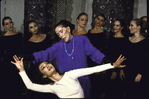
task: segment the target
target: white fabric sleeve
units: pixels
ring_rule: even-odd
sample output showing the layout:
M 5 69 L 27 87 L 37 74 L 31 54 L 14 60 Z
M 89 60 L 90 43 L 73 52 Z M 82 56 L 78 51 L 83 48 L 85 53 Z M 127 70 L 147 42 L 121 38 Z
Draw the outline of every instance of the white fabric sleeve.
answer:
M 36 84 L 31 82 L 31 81 L 27 75 L 25 71 L 21 71 L 23 72 L 19 72 L 19 76 L 20 75 L 22 79 L 25 84 L 25 85 L 27 88 L 28 89 L 39 92 L 43 92 L 48 93 L 48 92 L 52 93 L 51 85 L 48 84 L 44 85 Z
M 114 68 L 111 64 L 112 63 L 107 63 L 109 64 L 105 64 L 92 67 L 84 68 L 72 70 L 67 73 L 69 73 L 69 77 L 71 77 L 73 79 L 77 79 L 78 77 L 82 77 L 83 76 L 92 74 L 97 72 L 101 72 L 106 70 Z

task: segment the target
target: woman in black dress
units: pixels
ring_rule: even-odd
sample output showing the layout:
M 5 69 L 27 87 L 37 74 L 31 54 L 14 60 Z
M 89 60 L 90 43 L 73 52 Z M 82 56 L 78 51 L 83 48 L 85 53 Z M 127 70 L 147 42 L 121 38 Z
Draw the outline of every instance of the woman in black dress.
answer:
M 128 38 L 128 42 L 124 44 L 126 45 L 125 49 L 126 53 L 125 55 L 127 59 L 126 62 L 127 67 L 124 69 L 126 81 L 126 85 L 128 88 L 126 95 L 127 98 L 135 99 L 138 98 L 143 99 L 148 97 L 146 93 L 148 92 L 148 88 L 147 87 L 148 83 L 145 82 L 148 82 L 148 72 L 149 72 L 147 68 L 148 67 L 147 62 L 149 57 L 148 56 L 148 50 L 149 50 L 147 46 L 145 45 L 148 45 L 147 39 L 143 36 L 143 32 L 145 32 L 142 25 L 143 25 L 142 21 L 139 19 L 133 19 L 130 23 L 130 28 L 129 26 L 130 33 L 133 35 Z
M 106 43 L 107 39 L 106 38 L 106 34 L 104 30 L 103 31 L 102 27 L 105 23 L 106 18 L 105 17 L 103 14 L 100 14 L 96 16 L 95 19 L 95 23 L 94 28 L 89 30 L 87 34 L 87 36 L 92 44 L 103 53 L 105 54 Z
M 24 50 L 24 52 L 25 56 L 30 56 L 28 57 L 25 57 L 25 64 L 27 64 L 28 67 L 25 67 L 30 78 L 31 77 L 35 82 L 40 83 L 38 78 L 37 75 L 34 75 L 36 71 L 36 69 L 34 68 L 36 68 L 34 64 L 31 62 L 32 60 L 33 59 L 29 58 L 35 51 L 36 52 L 43 50 L 46 50 L 46 48 L 49 48 L 52 44 L 51 36 L 47 34 L 41 32 L 37 23 L 38 22 L 36 22 L 32 20 L 30 20 L 27 25 L 25 29 L 26 29 L 25 32 Z M 49 94 L 45 95 L 44 94 L 31 91 L 30 90 L 31 95 L 30 93 L 31 97 L 33 93 L 37 98 L 53 97 L 54 97 L 56 96 L 52 94 L 51 93 L 49 97 Z
M 95 16 L 95 21 L 94 28 L 89 30 L 87 34 L 86 35 L 94 47 L 101 51 L 101 52 L 105 54 L 106 45 L 107 39 L 106 40 L 106 35 L 105 31 L 102 30 L 102 27 L 105 23 L 106 18 L 105 17 L 103 14 L 97 14 L 99 15 Z M 105 85 L 106 72 L 101 72 L 100 75 L 98 73 L 94 74 L 91 75 L 91 83 L 93 92 L 92 97 L 93 98 L 101 97 L 101 94 L 103 98 L 104 96 L 103 97 L 104 93 Z M 98 64 L 94 62 L 89 58 L 88 59 L 88 66 L 93 66 L 98 65 Z M 97 85 L 101 85 L 103 86 L 98 86 L 97 88 Z M 97 80 L 98 79 L 100 80 Z M 99 84 L 100 83 L 102 84 Z
M 6 34 L 5 32 L 0 39 L 1 39 L 1 51 L 2 49 L 1 54 L 2 52 L 1 56 L 3 59 L 1 69 L 1 73 L 5 73 L 5 75 L 2 74 L 1 78 L 2 88 L 1 86 L 2 93 L 1 93 L 3 98 L 5 98 L 5 99 L 9 97 L 17 99 L 20 98 L 19 95 L 20 97 L 23 91 L 23 86 L 25 87 L 22 81 L 19 77 L 17 71 L 19 71 L 15 68 L 14 67 L 14 66 L 9 62 L 13 60 L 12 56 L 15 54 L 18 54 L 16 55 L 20 56 L 23 50 L 22 41 L 22 34 L 20 33 L 14 32 L 13 29 L 14 24 L 11 18 L 9 17 L 4 17 L 2 21 L 2 24 L 5 30 L 6 30 Z M 10 75 L 13 76 L 13 80 L 11 79 Z M 15 92 L 14 90 L 15 88 Z
M 127 33 L 126 29 L 127 30 L 125 22 L 121 19 L 116 19 L 114 22 L 113 28 L 113 32 L 111 32 L 109 38 L 108 37 L 107 47 L 107 51 L 106 49 L 107 53 L 106 55 L 111 61 L 115 61 L 120 54 L 124 54 L 124 47 L 126 46 L 124 46 L 127 40 L 125 34 Z M 115 98 L 120 99 L 124 97 L 124 88 L 124 82 L 121 81 L 124 81 L 125 76 L 122 69 L 116 69 L 114 70 L 109 70 L 108 73 L 108 79 L 107 84 L 108 82 L 107 86 L 108 85 L 106 90 L 107 92 L 107 97 Z M 121 83 L 123 86 L 118 86 L 120 85 L 120 84 L 117 83 Z M 119 93 L 120 94 L 115 94 L 115 93 Z

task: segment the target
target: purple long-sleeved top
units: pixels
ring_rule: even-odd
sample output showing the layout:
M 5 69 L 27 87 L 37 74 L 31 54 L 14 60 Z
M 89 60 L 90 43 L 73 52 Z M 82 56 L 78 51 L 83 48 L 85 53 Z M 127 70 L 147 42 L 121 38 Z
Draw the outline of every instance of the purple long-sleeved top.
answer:
M 102 60 L 105 56 L 105 55 L 98 50 L 90 43 L 89 39 L 85 36 L 76 35 L 78 36 L 73 36 L 74 38 L 74 42 L 73 42 L 73 38 L 71 41 L 66 43 L 62 40 L 50 47 L 43 51 L 33 53 L 35 60 L 34 59 L 33 63 L 36 64 L 42 61 L 51 61 L 55 59 L 56 59 L 56 61 L 57 67 L 60 72 L 63 72 L 75 69 L 83 68 L 87 67 L 87 56 L 91 56 L 89 57 L 94 61 L 99 64 L 101 64 Z M 90 85 L 88 76 L 84 76 L 85 77 L 81 77 L 79 80 L 82 86 L 85 94 L 89 94 L 89 92 L 85 92 L 85 91 L 89 91 L 89 89 Z M 74 43 L 74 54 L 73 52 L 72 56 L 68 56 L 66 52 L 65 53 L 65 48 L 64 43 L 66 44 L 66 48 L 68 53 L 70 54 L 72 51 L 73 47 L 73 43 Z

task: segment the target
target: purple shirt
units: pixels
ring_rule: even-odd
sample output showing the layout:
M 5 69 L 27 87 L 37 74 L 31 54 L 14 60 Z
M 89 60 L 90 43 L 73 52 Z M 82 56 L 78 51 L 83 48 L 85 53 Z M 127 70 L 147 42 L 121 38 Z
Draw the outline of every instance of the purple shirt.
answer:
M 71 41 L 66 43 L 62 40 L 55 44 L 43 51 L 33 53 L 35 60 L 34 59 L 33 63 L 36 64 L 42 61 L 48 61 L 48 62 L 53 60 L 56 59 L 56 61 L 57 67 L 60 72 L 63 72 L 75 69 L 83 68 L 87 67 L 87 56 L 91 56 L 89 57 L 94 61 L 99 64 L 101 64 L 102 60 L 105 56 L 105 55 L 98 50 L 90 43 L 89 39 L 85 36 L 77 35 L 78 36 L 73 36 L 74 38 L 74 43 L 72 38 Z M 86 82 L 86 88 L 88 86 L 89 89 L 89 83 L 88 83 L 84 80 L 85 78 L 88 82 L 89 80 L 88 76 L 85 76 L 80 78 L 81 80 L 82 78 L 84 83 L 82 87 L 83 87 Z M 73 42 L 74 44 L 74 51 L 72 55 L 73 56 L 68 56 L 65 51 L 65 48 L 64 43 L 66 44 L 66 48 L 68 53 L 70 54 L 72 52 L 73 46 Z M 80 82 L 82 86 L 82 81 L 80 81 Z M 84 91 L 88 89 L 84 88 L 86 89 Z

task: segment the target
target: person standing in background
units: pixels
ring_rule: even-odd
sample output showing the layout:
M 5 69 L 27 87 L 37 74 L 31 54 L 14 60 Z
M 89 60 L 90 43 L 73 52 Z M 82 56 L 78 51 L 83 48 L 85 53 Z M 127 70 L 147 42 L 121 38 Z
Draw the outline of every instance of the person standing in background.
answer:
M 106 56 L 113 62 L 117 59 L 118 56 L 119 58 L 119 54 L 124 54 L 125 43 L 127 42 L 126 32 L 128 35 L 127 27 L 124 21 L 125 20 L 120 19 L 116 19 L 114 22 L 113 27 L 113 32 L 111 32 L 109 38 L 108 37 L 107 48 L 107 52 Z M 124 86 L 125 76 L 123 72 L 123 69 L 115 69 L 113 70 L 114 69 L 107 71 L 107 85 L 108 85 L 106 89 L 106 97 L 109 98 L 113 98 L 120 99 L 124 98 L 125 88 Z M 119 94 L 114 94 L 117 93 Z
M 25 33 L 24 48 L 24 55 L 29 55 L 29 56 L 33 54 L 34 52 L 38 52 L 39 51 L 45 50 L 49 47 L 51 47 L 52 43 L 52 41 L 50 35 L 41 32 L 39 27 L 36 21 L 32 20 L 30 20 L 27 24 L 25 28 Z M 30 78 L 32 78 L 33 81 L 37 83 L 40 83 L 40 81 L 38 81 L 38 76 L 34 74 L 36 74 L 36 67 L 31 61 L 33 60 L 29 57 L 25 57 L 25 63 L 24 61 L 26 71 Z M 45 94 L 37 92 L 31 91 L 25 91 L 28 93 L 29 97 L 35 96 L 37 98 L 46 98 L 48 97 L 55 98 L 57 97 L 53 94 Z
M 145 46 L 148 45 L 148 40 L 144 37 L 142 33 L 144 32 L 143 24 L 141 20 L 136 18 L 136 19 L 131 20 L 129 28 L 130 32 L 133 35 L 129 37 L 126 43 L 124 44 L 126 45 L 124 51 L 125 49 L 125 54 L 124 54 L 127 58 L 126 62 L 125 60 L 127 66 L 124 70 L 126 82 L 127 90 L 126 94 L 126 98 L 136 99 L 137 98 L 145 98 L 149 97 L 146 91 L 148 90 L 146 86 L 148 86 L 149 85 L 145 82 L 148 82 L 148 67 L 147 63 L 148 59 L 147 59 L 149 54 L 148 53 L 149 50 L 148 47 Z M 146 95 L 147 97 L 145 97 Z
M 94 25 L 93 29 L 90 29 L 86 35 L 89 39 L 92 45 L 103 53 L 105 54 L 106 50 L 105 51 L 106 47 L 106 44 L 107 40 L 105 31 L 102 28 L 102 27 L 105 23 L 106 17 L 105 19 L 105 15 L 101 14 L 97 14 L 95 17 L 94 22 L 93 21 Z M 92 93 L 92 98 L 102 97 L 98 94 L 100 94 L 105 95 L 105 91 L 104 88 L 105 90 L 106 71 L 102 72 L 101 71 L 99 75 L 98 73 L 90 75 L 92 88 L 93 94 Z M 98 65 L 97 63 L 93 61 L 89 58 L 87 59 L 89 68 L 91 66 Z M 96 86 L 99 85 L 101 86 Z M 105 96 L 101 96 L 103 97 Z M 100 91 L 97 91 L 98 90 Z
M 21 56 L 23 53 L 23 38 L 21 33 L 18 33 L 14 31 L 13 32 L 14 24 L 11 18 L 7 16 L 3 18 L 2 23 L 3 26 L 6 31 L 6 32 L 0 39 L 1 39 L 1 43 L 0 45 L 2 52 L 0 53 L 3 53 L 1 57 L 3 58 L 3 61 L 1 65 L 1 73 L 6 73 L 5 75 L 1 74 L 2 75 L 1 80 L 1 92 L 2 92 L 1 94 L 4 99 L 10 98 L 11 96 L 11 98 L 20 99 L 20 96 L 21 98 L 23 92 L 23 88 L 25 87 L 22 81 L 19 77 L 17 73 L 18 70 L 15 68 L 14 67 L 14 66 L 9 62 L 13 60 L 12 56 L 15 54 L 19 56 Z M 11 76 L 15 77 L 13 79 L 15 80 L 10 79 Z M 14 90 L 15 88 L 15 92 Z
M 77 18 L 78 28 L 71 33 L 74 35 L 83 35 L 87 34 L 86 30 L 84 28 L 86 27 L 88 20 L 88 15 L 84 12 L 83 12 L 79 14 Z

